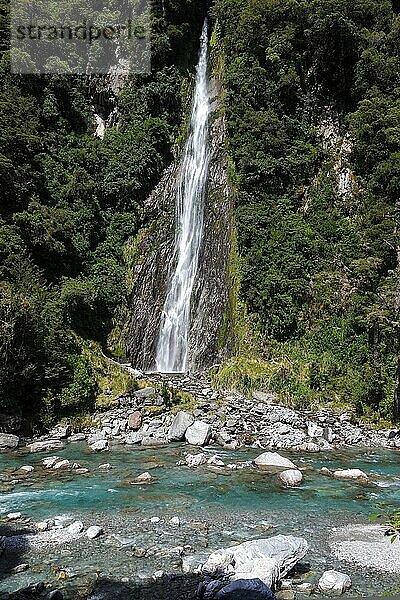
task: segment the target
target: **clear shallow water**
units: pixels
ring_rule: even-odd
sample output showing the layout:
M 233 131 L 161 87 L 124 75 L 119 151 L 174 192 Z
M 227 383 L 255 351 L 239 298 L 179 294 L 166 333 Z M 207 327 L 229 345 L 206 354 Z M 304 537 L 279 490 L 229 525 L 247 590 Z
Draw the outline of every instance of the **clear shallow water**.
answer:
M 187 448 L 177 445 L 154 450 L 117 448 L 108 453 L 93 454 L 82 444 L 70 444 L 63 452 L 54 453 L 91 470 L 88 474 L 80 475 L 72 473 L 41 469 L 41 461 L 46 454 L 0 454 L 0 473 L 10 473 L 24 464 L 32 464 L 36 470 L 25 478 L 10 491 L 3 491 L 0 498 L 0 512 L 4 513 L 19 511 L 36 519 L 65 512 L 104 512 L 135 508 L 145 512 L 160 509 L 173 512 L 181 510 L 197 511 L 209 508 L 214 511 L 224 510 L 285 512 L 288 520 L 312 514 L 324 517 L 326 513 L 344 512 L 354 516 L 371 514 L 377 501 L 400 503 L 400 453 L 374 450 L 358 452 L 354 451 L 302 455 L 284 454 L 305 469 L 303 486 L 290 490 L 282 489 L 275 477 L 262 473 L 251 467 L 235 471 L 225 470 L 219 474 L 205 467 L 193 469 L 175 465 Z M 325 465 L 331 469 L 356 467 L 365 471 L 372 478 L 368 485 L 339 481 L 320 475 L 316 470 Z M 232 453 L 217 451 L 218 456 L 226 462 L 235 463 L 252 459 L 260 452 L 250 451 Z M 131 485 L 130 481 L 144 471 L 149 471 L 158 479 L 156 484 L 139 486 Z M 96 467 L 108 461 L 113 467 L 109 472 L 99 472 Z
M 382 501 L 400 504 L 400 453 L 377 450 L 324 453 L 303 455 L 282 453 L 303 468 L 304 482 L 298 489 L 282 489 L 275 476 L 262 473 L 250 467 L 241 470 L 216 472 L 206 467 L 192 469 L 175 465 L 189 448 L 181 445 L 152 449 L 118 447 L 108 453 L 96 454 L 89 452 L 85 444 L 71 444 L 63 451 L 55 454 L 88 468 L 90 472 L 82 475 L 41 469 L 41 461 L 47 454 L 0 454 L 0 473 L 11 478 L 18 477 L 13 471 L 23 465 L 32 464 L 36 470 L 11 489 L 8 483 L 3 483 L 0 498 L 1 514 L 18 511 L 35 521 L 60 515 L 82 519 L 86 525 L 101 524 L 109 536 L 114 533 L 135 540 L 135 544 L 147 548 L 192 544 L 197 553 L 207 555 L 215 548 L 271 534 L 292 534 L 304 536 L 311 546 L 307 558 L 312 568 L 310 577 L 313 582 L 323 570 L 330 568 L 345 570 L 352 576 L 354 594 L 375 593 L 400 585 L 400 579 L 341 564 L 331 557 L 328 543 L 331 528 L 353 523 L 367 523 L 369 515 L 375 512 L 375 502 Z M 50 566 L 54 563 L 78 572 L 71 585 L 96 572 L 132 579 L 149 575 L 160 567 L 170 573 L 174 563 L 159 555 L 142 559 L 134 558 L 115 541 L 103 538 L 99 544 L 84 542 L 44 551 L 41 555 L 28 557 L 30 563 L 41 569 L 40 575 L 59 583 Z M 331 468 L 360 468 L 371 476 L 368 484 L 338 481 L 319 474 L 317 470 L 323 466 Z M 261 451 L 240 451 L 232 453 L 217 450 L 216 454 L 227 463 L 238 463 L 255 458 Z M 0 581 L 0 594 L 33 580 L 33 568 L 28 572 Z M 158 480 L 152 485 L 130 485 L 133 478 L 145 471 L 150 471 Z M 178 531 L 167 524 L 174 515 L 181 517 L 182 525 Z M 98 465 L 108 462 L 114 467 L 108 472 L 98 472 Z M 160 524 L 151 525 L 149 518 L 155 516 L 162 518 Z M 197 527 L 196 522 L 208 523 L 208 533 Z M 265 526 L 267 522 L 274 526 L 270 531 Z M 215 449 L 207 449 L 211 456 Z

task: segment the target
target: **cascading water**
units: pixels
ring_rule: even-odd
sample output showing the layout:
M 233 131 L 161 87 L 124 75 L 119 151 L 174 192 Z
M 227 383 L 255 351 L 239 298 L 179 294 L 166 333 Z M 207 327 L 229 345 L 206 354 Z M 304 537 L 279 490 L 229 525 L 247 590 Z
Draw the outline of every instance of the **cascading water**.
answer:
M 190 129 L 180 170 L 176 199 L 174 261 L 175 269 L 169 278 L 167 294 L 163 309 L 156 355 L 156 367 L 158 372 L 184 372 L 186 368 L 188 349 L 188 337 L 190 325 L 190 305 L 192 292 L 198 266 L 199 254 L 203 233 L 204 201 L 209 162 L 208 143 L 208 125 L 210 110 L 210 102 L 207 77 L 208 35 L 207 21 L 205 21 L 201 35 L 199 61 L 196 70 L 196 83 L 191 115 Z

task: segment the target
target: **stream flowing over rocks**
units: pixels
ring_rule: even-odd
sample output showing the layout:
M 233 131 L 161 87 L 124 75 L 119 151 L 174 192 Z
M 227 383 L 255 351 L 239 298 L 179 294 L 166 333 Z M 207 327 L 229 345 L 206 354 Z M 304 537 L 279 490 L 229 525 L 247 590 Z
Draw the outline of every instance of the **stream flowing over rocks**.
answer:
M 385 589 L 388 593 L 400 584 L 400 556 L 397 543 L 391 544 L 382 527 L 366 524 L 376 502 L 400 499 L 397 430 L 373 431 L 358 423 L 353 415 L 325 409 L 317 412 L 297 411 L 276 404 L 274 396 L 258 392 L 248 399 L 237 393 L 223 393 L 212 388 L 207 380 L 146 374 L 138 390 L 117 397 L 114 408 L 93 415 L 91 427 L 77 433 L 67 424 L 59 424 L 39 439 L 1 438 L 0 552 L 2 563 L 0 598 L 54 598 L 77 599 L 206 600 L 248 597 L 289 600 L 320 593 L 331 596 L 348 592 L 350 581 L 352 594 L 369 596 Z M 174 397 L 173 390 L 186 394 Z

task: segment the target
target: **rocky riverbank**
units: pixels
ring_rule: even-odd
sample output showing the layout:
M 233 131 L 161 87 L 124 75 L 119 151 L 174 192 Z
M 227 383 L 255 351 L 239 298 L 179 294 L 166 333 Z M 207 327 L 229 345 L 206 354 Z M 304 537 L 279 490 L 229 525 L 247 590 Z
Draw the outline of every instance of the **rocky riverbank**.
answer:
M 145 376 L 138 374 L 145 382 L 142 388 L 116 398 L 113 403 L 115 408 L 92 415 L 92 426 L 81 432 L 73 433 L 71 427 L 63 425 L 56 426 L 48 435 L 35 440 L 20 439 L 17 435 L 0 434 L 0 449 L 26 446 L 32 452 L 61 450 L 66 442 L 86 439 L 93 451 L 106 451 L 116 444 L 151 446 L 162 446 L 174 441 L 186 440 L 190 445 L 199 446 L 215 444 L 223 448 L 233 450 L 246 447 L 307 452 L 315 452 L 349 446 L 376 448 L 400 449 L 400 429 L 373 430 L 358 422 L 353 413 L 323 408 L 317 412 L 293 410 L 277 404 L 273 395 L 255 391 L 251 399 L 237 393 L 222 393 L 213 389 L 207 381 L 186 377 L 167 378 L 159 375 Z M 180 411 L 182 404 L 186 411 Z M 179 411 L 181 416 L 177 419 L 176 415 Z

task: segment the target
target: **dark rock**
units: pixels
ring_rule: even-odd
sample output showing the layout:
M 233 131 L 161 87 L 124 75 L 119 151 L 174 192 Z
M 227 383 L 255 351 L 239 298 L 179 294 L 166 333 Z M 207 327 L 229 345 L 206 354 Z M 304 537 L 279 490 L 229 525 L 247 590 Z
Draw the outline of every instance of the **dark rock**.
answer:
M 275 600 L 275 597 L 270 588 L 263 583 L 260 579 L 240 579 L 229 583 L 219 590 L 214 597 L 217 600 Z

